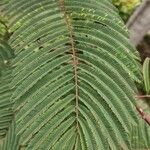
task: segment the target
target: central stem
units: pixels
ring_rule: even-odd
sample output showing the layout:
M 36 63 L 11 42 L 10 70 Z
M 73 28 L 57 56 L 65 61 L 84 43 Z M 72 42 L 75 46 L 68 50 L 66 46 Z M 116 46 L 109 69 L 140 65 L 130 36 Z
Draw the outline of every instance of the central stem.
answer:
M 65 23 L 66 22 L 69 33 L 69 37 L 72 51 L 73 63 L 74 73 L 75 87 L 75 91 L 76 107 L 75 109 L 76 113 L 76 117 L 77 131 L 79 128 L 79 120 L 78 122 L 79 116 L 79 95 L 78 82 L 77 69 L 78 59 L 77 59 L 75 47 L 73 37 L 73 33 L 72 29 L 70 16 L 66 13 L 64 2 L 64 0 L 60 0 L 60 2 L 61 10 L 63 11 L 65 19 Z

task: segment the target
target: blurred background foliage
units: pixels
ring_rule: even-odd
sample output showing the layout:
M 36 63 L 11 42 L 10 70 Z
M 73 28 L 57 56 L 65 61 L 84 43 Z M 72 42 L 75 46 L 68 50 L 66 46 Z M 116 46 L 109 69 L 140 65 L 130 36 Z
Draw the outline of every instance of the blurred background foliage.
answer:
M 136 7 L 140 4 L 142 0 L 112 0 L 114 5 L 119 9 L 119 12 L 123 20 L 126 22 Z

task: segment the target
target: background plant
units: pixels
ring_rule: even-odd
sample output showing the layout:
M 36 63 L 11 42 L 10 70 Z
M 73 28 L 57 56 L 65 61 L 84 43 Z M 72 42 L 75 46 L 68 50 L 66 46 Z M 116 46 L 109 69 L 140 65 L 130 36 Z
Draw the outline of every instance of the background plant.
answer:
M 112 0 L 114 5 L 119 9 L 120 16 L 122 17 L 125 22 L 126 22 L 129 17 L 137 6 L 141 3 L 141 0 Z
M 145 90 L 147 95 L 150 94 L 150 58 L 146 58 L 143 64 L 143 74 L 144 80 Z

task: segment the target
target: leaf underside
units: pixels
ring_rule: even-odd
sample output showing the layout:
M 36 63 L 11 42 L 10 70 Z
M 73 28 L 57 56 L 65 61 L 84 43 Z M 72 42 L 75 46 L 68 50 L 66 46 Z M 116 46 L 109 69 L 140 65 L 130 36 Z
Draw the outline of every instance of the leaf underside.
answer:
M 137 61 L 138 55 L 135 49 L 129 44 L 127 31 L 110 0 L 49 0 L 34 0 L 30 1 L 24 0 L 11 0 L 3 6 L 3 15 L 7 17 L 9 32 L 12 34 L 8 42 L 15 54 L 12 64 L 13 68 L 12 76 L 12 80 L 9 87 L 13 92 L 9 99 L 13 104 L 13 108 L 14 117 L 3 145 L 3 149 L 7 150 L 11 147 L 12 150 L 22 149 L 29 150 L 95 150 L 110 149 L 114 150 L 123 149 L 127 150 L 131 148 L 129 135 L 132 125 L 136 125 L 138 119 L 135 107 L 135 100 L 134 96 L 136 91 L 134 81 L 140 81 L 140 75 Z

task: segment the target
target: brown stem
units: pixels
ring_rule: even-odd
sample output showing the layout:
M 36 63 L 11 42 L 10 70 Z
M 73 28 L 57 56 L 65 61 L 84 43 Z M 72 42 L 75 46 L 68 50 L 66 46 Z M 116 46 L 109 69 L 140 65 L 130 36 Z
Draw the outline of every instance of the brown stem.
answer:
M 144 112 L 142 108 L 138 107 L 136 107 L 137 111 L 138 111 L 142 118 L 143 119 L 150 125 L 150 115 L 148 115 Z
M 71 20 L 69 14 L 68 16 L 66 9 L 65 11 L 65 7 L 64 0 L 59 0 L 61 9 L 64 15 L 65 20 L 67 25 L 68 31 L 69 31 L 70 41 L 72 52 L 73 61 L 74 75 L 75 85 L 75 89 L 76 105 L 76 109 L 75 107 L 76 115 L 77 131 L 79 130 L 79 95 L 78 82 L 77 69 L 78 61 L 76 52 L 73 38 L 73 33 L 71 25 Z
M 150 95 L 136 95 L 138 96 L 134 96 L 137 98 L 150 98 Z

